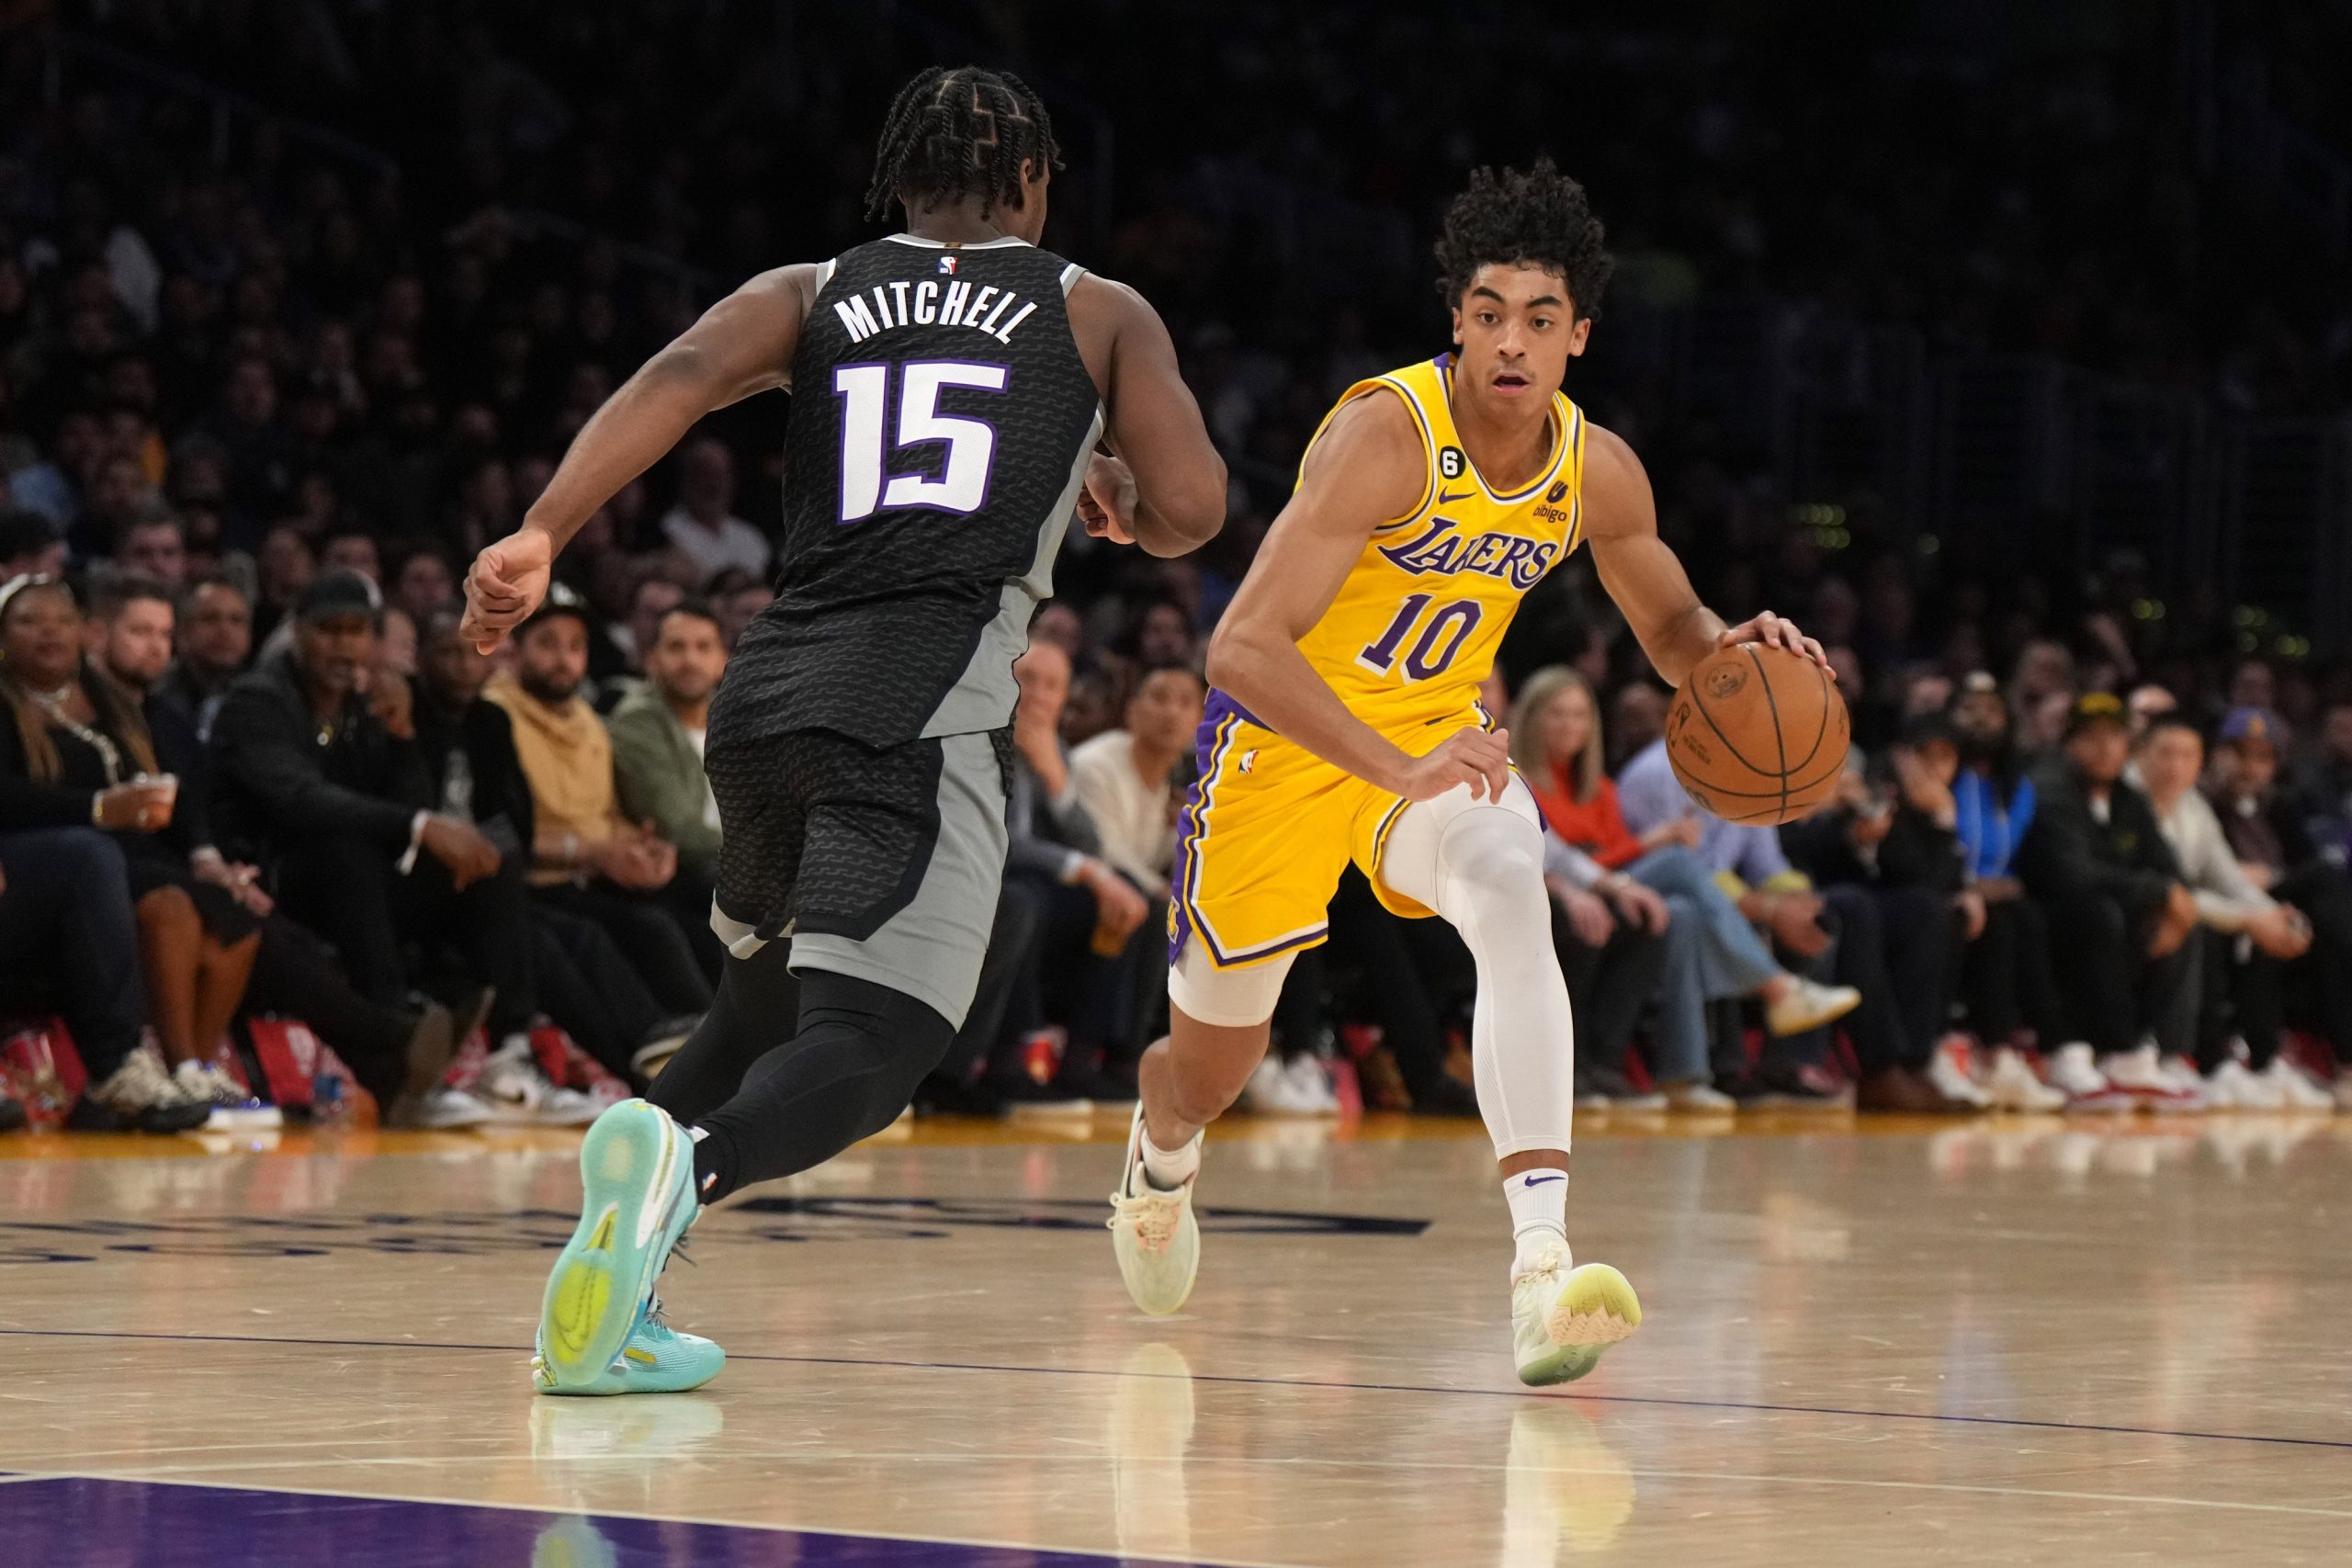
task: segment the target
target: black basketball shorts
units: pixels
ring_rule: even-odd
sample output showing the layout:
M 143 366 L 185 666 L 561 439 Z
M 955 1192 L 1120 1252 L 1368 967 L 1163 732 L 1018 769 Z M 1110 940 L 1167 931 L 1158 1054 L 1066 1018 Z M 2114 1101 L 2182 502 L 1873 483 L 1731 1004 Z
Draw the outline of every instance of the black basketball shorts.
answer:
M 1006 812 L 1012 754 L 1010 728 L 921 739 L 878 749 L 826 730 L 797 730 L 710 745 L 706 766 L 721 817 L 723 840 L 712 926 L 736 956 L 748 956 L 766 942 L 789 938 L 793 970 L 814 968 L 860 976 L 916 997 L 960 1027 L 973 997 L 997 907 L 1007 849 Z

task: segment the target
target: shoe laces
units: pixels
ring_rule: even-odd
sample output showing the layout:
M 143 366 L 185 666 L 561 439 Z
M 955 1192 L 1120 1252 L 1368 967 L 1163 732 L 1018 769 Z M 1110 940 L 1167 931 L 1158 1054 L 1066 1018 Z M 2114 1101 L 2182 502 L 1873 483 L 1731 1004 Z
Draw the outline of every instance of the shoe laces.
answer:
M 1557 1245 L 1549 1245 L 1541 1249 L 1528 1267 L 1515 1271 L 1512 1280 L 1514 1289 L 1530 1280 L 1556 1277 L 1566 1261 L 1565 1250 Z
M 1163 1254 L 1173 1242 L 1181 1219 L 1184 1193 L 1182 1188 L 1171 1192 L 1161 1191 L 1146 1184 L 1135 1194 L 1114 1193 L 1111 1198 L 1116 1211 L 1107 1224 L 1115 1231 L 1123 1223 L 1133 1224 L 1140 1248 L 1148 1254 Z

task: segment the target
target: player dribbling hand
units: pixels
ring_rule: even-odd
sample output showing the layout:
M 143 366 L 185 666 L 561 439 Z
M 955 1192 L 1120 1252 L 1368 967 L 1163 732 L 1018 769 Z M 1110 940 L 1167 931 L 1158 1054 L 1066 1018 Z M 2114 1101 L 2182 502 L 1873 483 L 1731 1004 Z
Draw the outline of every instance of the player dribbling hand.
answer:
M 1820 642 L 1803 634 L 1793 622 L 1766 610 L 1745 623 L 1724 628 L 1717 639 L 1717 647 L 1725 649 L 1749 643 L 1778 647 L 1818 664 L 1835 682 L 1836 674 Z

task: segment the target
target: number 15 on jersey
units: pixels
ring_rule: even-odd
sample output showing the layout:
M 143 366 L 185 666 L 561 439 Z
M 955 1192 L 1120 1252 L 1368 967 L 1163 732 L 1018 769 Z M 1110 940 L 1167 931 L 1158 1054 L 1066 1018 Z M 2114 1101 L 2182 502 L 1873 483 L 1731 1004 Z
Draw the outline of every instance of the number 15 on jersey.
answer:
M 1004 365 L 953 360 L 841 365 L 834 368 L 832 389 L 841 404 L 840 523 L 855 523 L 883 509 L 929 509 L 970 515 L 985 505 L 997 441 L 996 428 L 985 419 L 940 413 L 936 405 L 942 389 L 953 388 L 1002 394 L 1010 374 Z M 893 472 L 885 449 L 888 409 L 894 400 L 897 409 L 894 451 L 942 442 L 947 450 L 936 478 L 922 472 Z

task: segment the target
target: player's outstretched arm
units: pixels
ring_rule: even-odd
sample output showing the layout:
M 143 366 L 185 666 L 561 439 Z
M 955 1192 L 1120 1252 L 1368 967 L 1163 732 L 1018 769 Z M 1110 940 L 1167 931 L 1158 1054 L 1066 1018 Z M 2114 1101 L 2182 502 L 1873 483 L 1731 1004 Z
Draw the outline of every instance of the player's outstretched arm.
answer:
M 486 652 L 532 612 L 545 595 L 554 558 L 594 513 L 671 449 L 702 417 L 758 392 L 786 384 L 802 321 L 815 291 L 817 266 L 800 264 L 763 273 L 712 307 L 693 326 L 647 361 L 586 423 L 518 532 L 486 547 L 467 576 L 465 634 Z
M 1186 554 L 1216 536 L 1226 517 L 1227 468 L 1211 442 L 1196 401 L 1181 377 L 1172 341 L 1156 310 L 1132 288 L 1089 274 L 1072 288 L 1069 303 L 1072 326 L 1083 356 L 1103 396 L 1107 443 L 1115 458 L 1097 458 L 1088 475 L 1079 509 L 1090 533 L 1139 545 L 1148 553 L 1165 558 Z
M 1773 643 L 1829 668 L 1820 645 L 1784 618 L 1767 612 L 1734 627 L 1701 602 L 1676 554 L 1658 537 L 1654 496 L 1645 470 L 1628 445 L 1614 434 L 1596 425 L 1589 427 L 1583 484 L 1584 532 L 1603 586 L 1625 617 L 1661 677 L 1679 688 L 1690 670 L 1719 648 L 1744 642 Z
M 1378 787 L 1415 799 L 1428 798 L 1466 782 L 1486 799 L 1498 797 L 1508 779 L 1508 736 L 1465 728 L 1421 757 L 1412 757 L 1353 715 L 1302 654 L 1297 643 L 1324 615 L 1376 528 L 1410 512 L 1424 492 L 1427 461 L 1419 430 L 1396 395 L 1370 392 L 1341 408 L 1307 453 L 1299 486 L 1272 526 L 1241 586 L 1221 620 L 1207 652 L 1207 678 L 1282 736 Z

